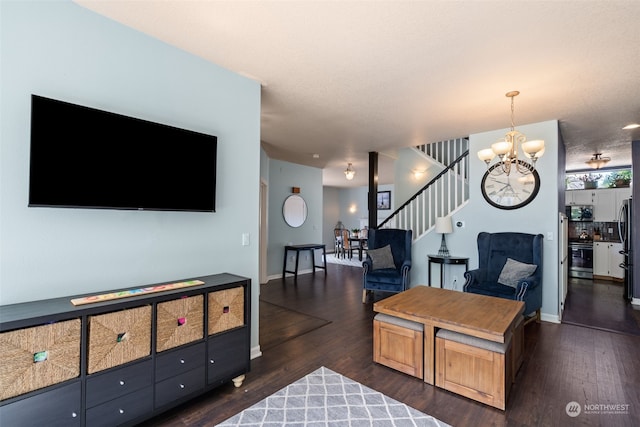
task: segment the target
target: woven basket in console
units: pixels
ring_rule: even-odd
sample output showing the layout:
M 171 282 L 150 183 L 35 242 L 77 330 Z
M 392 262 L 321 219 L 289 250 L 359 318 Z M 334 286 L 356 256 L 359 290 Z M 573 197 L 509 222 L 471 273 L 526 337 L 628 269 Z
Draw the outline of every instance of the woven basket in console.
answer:
M 244 287 L 233 288 L 209 293 L 208 298 L 208 334 L 210 335 L 235 328 L 244 325 Z
M 150 355 L 151 343 L 151 305 L 89 317 L 89 326 L 88 373 L 90 374 L 135 360 Z
M 0 400 L 16 396 L 70 379 L 78 377 L 80 373 L 80 348 L 81 326 L 80 318 L 56 323 L 1 333 L 0 338 Z
M 203 300 L 203 294 L 191 297 L 186 297 L 175 300 L 165 302 L 157 304 L 157 334 L 156 351 L 161 352 L 188 343 L 199 340 L 203 338 L 204 315 Z

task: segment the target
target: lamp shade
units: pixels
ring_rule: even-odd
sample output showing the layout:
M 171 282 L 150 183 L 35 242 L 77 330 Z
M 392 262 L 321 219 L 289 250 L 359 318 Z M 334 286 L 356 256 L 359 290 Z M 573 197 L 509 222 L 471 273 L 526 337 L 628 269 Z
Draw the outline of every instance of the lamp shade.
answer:
M 496 155 L 492 149 L 489 148 L 478 151 L 477 155 L 478 155 L 479 159 L 485 162 L 490 162 Z
M 541 156 L 536 156 L 536 154 L 544 149 L 544 140 L 531 140 L 523 143 L 522 146 L 522 150 L 532 158 Z
M 435 230 L 437 233 L 448 234 L 452 233 L 453 229 L 451 217 L 447 216 L 448 217 L 437 217 L 436 219 L 435 226 Z

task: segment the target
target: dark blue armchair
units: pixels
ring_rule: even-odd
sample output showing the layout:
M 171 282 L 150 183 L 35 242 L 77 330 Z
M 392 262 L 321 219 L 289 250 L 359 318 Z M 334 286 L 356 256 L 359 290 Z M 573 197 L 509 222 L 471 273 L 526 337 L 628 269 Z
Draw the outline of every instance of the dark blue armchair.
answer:
M 543 244 L 543 234 L 536 235 L 514 232 L 491 233 L 481 232 L 477 238 L 479 260 L 478 269 L 466 272 L 464 290 L 466 292 L 486 295 L 521 301 L 525 303 L 525 316 L 535 312 L 535 320 L 540 321 L 540 309 L 542 304 Z M 534 272 L 526 274 L 511 274 L 511 285 L 506 285 L 498 282 L 502 272 L 501 282 L 505 282 L 505 274 L 503 270 L 508 258 L 526 264 L 538 266 Z M 510 261 L 512 265 L 518 264 Z
M 392 229 L 370 229 L 368 236 L 367 258 L 363 263 L 363 303 L 367 301 L 367 296 L 370 291 L 381 291 L 395 293 L 407 290 L 411 265 L 412 230 Z

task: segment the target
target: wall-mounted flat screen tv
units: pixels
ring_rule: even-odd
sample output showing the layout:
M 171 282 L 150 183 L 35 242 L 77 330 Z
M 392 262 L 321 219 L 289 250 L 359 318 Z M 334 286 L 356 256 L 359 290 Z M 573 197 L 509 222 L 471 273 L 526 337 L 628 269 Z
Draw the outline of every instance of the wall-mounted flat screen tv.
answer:
M 52 207 L 215 212 L 217 137 L 44 97 L 32 94 L 29 207 Z

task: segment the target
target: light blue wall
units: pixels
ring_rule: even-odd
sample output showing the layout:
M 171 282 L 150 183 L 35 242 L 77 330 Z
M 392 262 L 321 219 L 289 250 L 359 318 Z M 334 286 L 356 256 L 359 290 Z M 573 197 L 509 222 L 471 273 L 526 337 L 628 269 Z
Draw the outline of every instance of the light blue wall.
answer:
M 368 186 L 363 187 L 341 188 L 338 195 L 339 209 L 339 219 L 347 229 L 362 228 L 368 224 L 368 205 L 367 201 L 368 195 Z M 378 185 L 378 191 L 391 191 L 391 210 L 378 210 L 378 224 L 386 218 L 395 210 L 395 192 L 393 184 Z
M 323 189 L 323 234 L 322 232 L 323 242 L 328 250 L 334 251 L 334 229 L 340 219 L 340 189 L 336 187 L 329 187 L 325 186 Z
M 270 278 L 281 277 L 285 245 L 292 245 L 315 243 L 322 243 L 323 209 L 322 169 L 295 164 L 279 160 L 269 159 L 269 193 L 268 224 L 267 273 Z M 308 217 L 302 226 L 295 228 L 288 225 L 284 220 L 282 210 L 285 199 L 292 194 L 292 187 L 300 187 L 300 193 L 307 205 Z M 308 253 L 300 255 L 299 272 L 311 268 L 311 258 L 307 259 Z M 293 261 L 289 258 L 290 265 L 287 269 L 293 270 Z
M 437 161 L 432 160 L 418 150 L 411 148 L 407 148 L 398 151 L 398 157 L 395 163 L 395 169 L 394 180 L 396 191 L 396 208 L 403 204 L 432 179 L 440 173 L 445 167 Z M 424 174 L 417 179 L 413 172 L 415 170 L 424 171 Z
M 554 320 L 558 313 L 558 214 L 563 208 L 558 205 L 558 181 L 560 173 L 558 169 L 558 124 L 555 120 L 540 123 L 518 126 L 518 130 L 532 139 L 544 139 L 546 147 L 545 154 L 538 162 L 536 167 L 540 175 L 541 185 L 538 195 L 530 204 L 515 210 L 502 210 L 489 205 L 484 199 L 480 190 L 480 184 L 486 169 L 485 164 L 474 155 L 478 150 L 488 147 L 504 135 L 510 129 L 505 129 L 470 135 L 469 178 L 470 196 L 468 204 L 452 216 L 454 225 L 458 221 L 465 221 L 465 228 L 454 228 L 454 232 L 446 236 L 448 248 L 452 255 L 470 258 L 470 269 L 477 268 L 478 258 L 476 240 L 479 231 L 494 232 L 515 231 L 536 234 L 540 233 L 545 236 L 544 247 L 543 299 L 542 314 L 548 320 Z M 428 283 L 427 274 L 427 255 L 437 253 L 440 245 L 441 234 L 431 233 L 414 244 L 412 256 L 411 286 Z M 445 282 L 449 287 L 454 276 L 458 278 L 458 290 L 462 288 L 464 268 L 453 267 L 446 270 Z M 438 272 L 439 267 L 435 266 L 434 279 Z M 548 239 L 549 233 L 552 240 Z
M 0 125 L 0 303 L 4 304 L 100 291 L 224 272 L 251 277 L 253 286 L 252 347 L 258 344 L 258 223 L 260 148 L 260 86 L 256 83 L 96 14 L 69 1 L 1 2 L 1 102 L 2 121 Z M 218 136 L 217 213 L 148 212 L 80 209 L 28 208 L 30 97 L 33 93 Z M 242 233 L 251 234 L 251 246 L 242 246 Z

